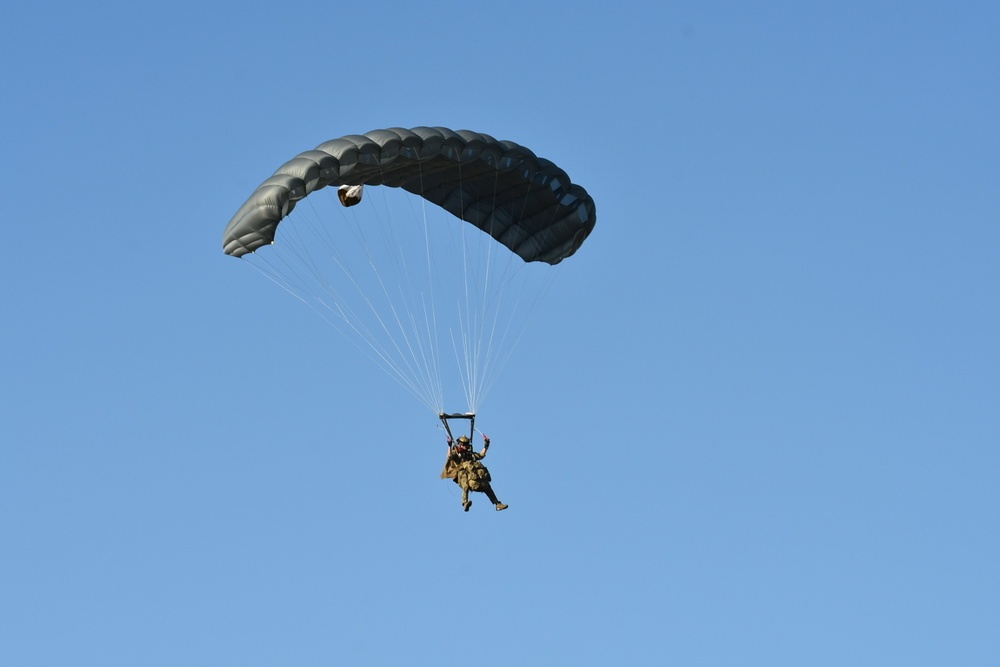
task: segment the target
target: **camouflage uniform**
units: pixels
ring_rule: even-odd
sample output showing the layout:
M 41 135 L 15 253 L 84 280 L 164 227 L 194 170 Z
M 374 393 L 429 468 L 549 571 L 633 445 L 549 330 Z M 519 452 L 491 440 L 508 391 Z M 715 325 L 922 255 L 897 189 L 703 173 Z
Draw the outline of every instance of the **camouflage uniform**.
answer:
M 472 451 L 467 437 L 462 436 L 456 445 L 449 445 L 449 451 L 444 468 L 441 474 L 442 479 L 449 478 L 454 480 L 462 490 L 462 505 L 467 512 L 472 504 L 468 497 L 469 491 L 483 492 L 499 511 L 509 507 L 499 501 L 491 486 L 491 477 L 489 471 L 480 461 L 486 454 L 490 444 L 489 439 L 485 439 L 484 448 L 479 452 Z

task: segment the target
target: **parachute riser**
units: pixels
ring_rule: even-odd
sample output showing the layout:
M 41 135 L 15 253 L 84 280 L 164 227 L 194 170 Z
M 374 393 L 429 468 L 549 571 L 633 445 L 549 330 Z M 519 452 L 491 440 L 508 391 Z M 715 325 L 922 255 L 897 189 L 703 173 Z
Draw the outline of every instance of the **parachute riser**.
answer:
M 448 420 L 452 419 L 469 420 L 470 424 L 469 438 L 472 439 L 475 431 L 475 413 L 457 413 L 455 414 L 439 413 L 439 417 L 443 424 L 448 436 L 449 443 L 453 441 L 454 439 Z

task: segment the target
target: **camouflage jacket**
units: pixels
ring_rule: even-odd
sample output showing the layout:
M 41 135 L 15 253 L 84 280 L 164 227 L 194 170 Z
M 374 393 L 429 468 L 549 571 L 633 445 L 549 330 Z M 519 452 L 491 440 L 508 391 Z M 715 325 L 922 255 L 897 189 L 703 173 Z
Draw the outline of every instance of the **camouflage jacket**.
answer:
M 470 474 L 474 477 L 479 478 L 485 477 L 489 482 L 489 472 L 480 461 L 486 456 L 487 448 L 485 447 L 479 452 L 470 451 L 462 452 L 453 446 L 449 451 L 441 476 L 442 479 L 452 479 L 460 484 L 460 478 Z

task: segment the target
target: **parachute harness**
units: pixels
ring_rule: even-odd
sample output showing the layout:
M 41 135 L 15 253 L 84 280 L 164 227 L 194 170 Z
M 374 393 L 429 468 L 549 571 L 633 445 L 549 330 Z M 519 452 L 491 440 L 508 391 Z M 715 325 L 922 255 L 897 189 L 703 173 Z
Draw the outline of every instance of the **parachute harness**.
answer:
M 439 418 L 443 424 L 448 436 L 448 441 L 450 445 L 455 440 L 452 433 L 448 420 L 452 419 L 461 420 L 467 420 L 470 422 L 469 431 L 469 438 L 471 439 L 475 432 L 475 413 L 453 414 L 439 413 Z

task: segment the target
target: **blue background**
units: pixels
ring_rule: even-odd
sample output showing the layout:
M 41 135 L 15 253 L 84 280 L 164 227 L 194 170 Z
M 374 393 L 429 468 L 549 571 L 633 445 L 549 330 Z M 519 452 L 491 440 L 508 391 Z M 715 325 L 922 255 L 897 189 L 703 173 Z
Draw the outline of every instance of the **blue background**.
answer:
M 0 342 L 0 665 L 630 664 L 639 665 L 1000 665 L 999 413 L 1000 11 L 994 2 L 735 2 L 592 3 L 511 1 L 502 3 L 20 3 L 4 9 L 1 197 L 5 205 Z M 598 227 L 580 252 L 567 262 L 476 422 L 494 439 L 488 463 L 508 511 L 497 514 L 484 502 L 463 514 L 454 485 L 438 479 L 444 447 L 433 416 L 313 314 L 220 249 L 222 228 L 249 193 L 283 161 L 334 137 L 389 126 L 464 127 L 521 143 L 564 167 L 598 202 Z

